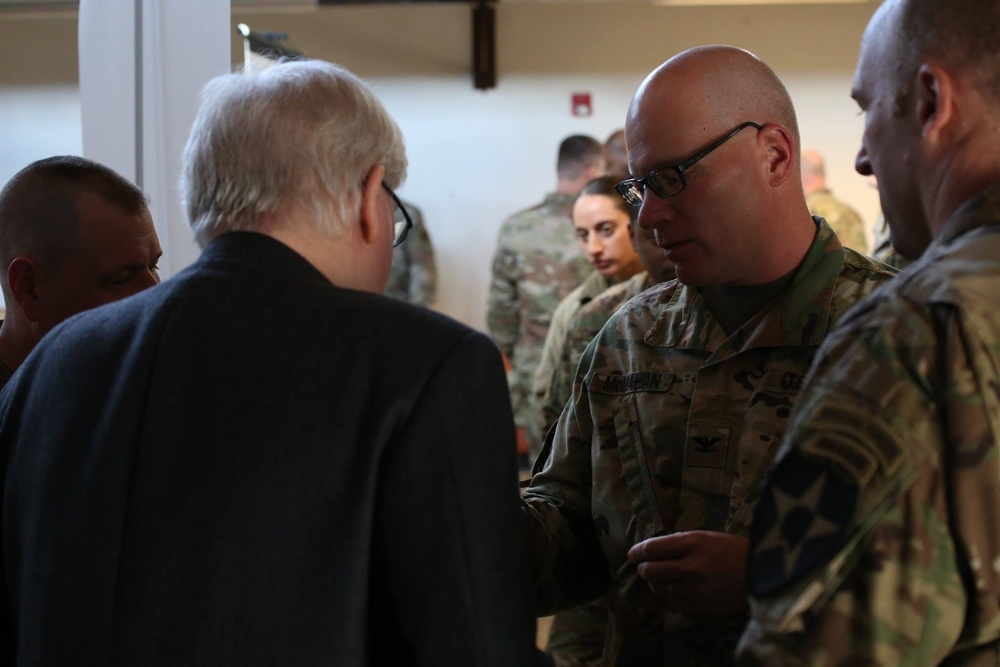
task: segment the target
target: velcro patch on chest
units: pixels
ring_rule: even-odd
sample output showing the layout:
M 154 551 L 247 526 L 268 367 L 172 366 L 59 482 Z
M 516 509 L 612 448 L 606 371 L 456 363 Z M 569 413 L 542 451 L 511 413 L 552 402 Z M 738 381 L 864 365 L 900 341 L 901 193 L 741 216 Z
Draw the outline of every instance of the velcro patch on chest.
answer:
M 669 390 L 674 381 L 674 373 L 644 371 L 625 374 L 619 373 L 605 373 L 593 372 L 586 379 L 587 388 L 592 393 L 610 395 L 621 395 L 642 392 L 665 392 Z

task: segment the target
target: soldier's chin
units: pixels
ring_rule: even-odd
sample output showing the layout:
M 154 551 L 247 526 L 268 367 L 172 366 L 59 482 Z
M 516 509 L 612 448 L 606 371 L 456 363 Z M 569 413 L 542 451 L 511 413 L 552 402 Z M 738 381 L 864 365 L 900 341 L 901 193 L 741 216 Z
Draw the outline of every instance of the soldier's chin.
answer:
M 676 279 L 681 283 L 691 287 L 704 287 L 707 283 L 705 276 L 701 275 L 697 269 L 697 265 L 693 266 L 688 263 L 675 263 L 674 268 Z

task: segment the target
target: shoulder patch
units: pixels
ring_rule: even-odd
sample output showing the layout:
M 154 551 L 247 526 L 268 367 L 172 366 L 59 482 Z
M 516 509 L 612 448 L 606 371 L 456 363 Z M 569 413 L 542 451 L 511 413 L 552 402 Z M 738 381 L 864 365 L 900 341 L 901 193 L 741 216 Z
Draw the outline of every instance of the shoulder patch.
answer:
M 859 492 L 858 486 L 844 481 L 843 477 L 828 466 L 807 458 L 797 450 L 791 450 L 778 465 L 765 490 L 756 511 L 751 532 L 750 558 L 748 578 L 749 592 L 754 596 L 766 596 L 796 580 L 833 556 L 843 544 L 855 513 Z

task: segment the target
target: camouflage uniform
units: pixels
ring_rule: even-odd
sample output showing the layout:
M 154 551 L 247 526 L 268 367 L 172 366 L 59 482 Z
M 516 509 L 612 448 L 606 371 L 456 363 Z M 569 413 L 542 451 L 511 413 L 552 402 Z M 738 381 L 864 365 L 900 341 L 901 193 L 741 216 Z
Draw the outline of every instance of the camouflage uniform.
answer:
M 727 337 L 696 290 L 672 280 L 644 292 L 617 311 L 582 357 L 571 401 L 550 435 L 552 451 L 544 470 L 534 476 L 522 500 L 535 558 L 536 612 L 564 609 L 608 592 L 610 617 L 603 665 L 731 665 L 735 643 L 747 617 L 743 614 L 699 619 L 667 610 L 626 558 L 629 547 L 653 536 L 698 529 L 748 535 L 754 508 L 802 379 L 822 338 L 846 310 L 894 274 L 892 269 L 842 247 L 826 223 L 820 221 L 817 235 L 786 290 L 732 335 Z
M 652 286 L 648 272 L 643 271 L 624 281 L 613 285 L 581 307 L 566 324 L 565 341 L 557 365 L 552 373 L 550 383 L 540 402 L 543 428 L 541 432 L 546 433 L 557 421 L 571 395 L 577 367 L 585 349 L 601 330 L 612 314 L 626 302 L 646 289 Z M 536 471 L 542 469 L 539 464 Z
M 578 309 L 567 324 L 566 341 L 542 406 L 545 433 L 556 422 L 571 394 L 576 370 L 584 350 L 599 333 L 609 318 L 627 301 L 653 285 L 647 272 L 643 271 L 622 282 L 615 284 Z M 557 667 L 597 667 L 601 663 L 608 617 L 607 600 L 603 597 L 573 609 L 556 614 L 550 627 L 547 650 L 553 657 Z M 547 447 L 535 463 L 535 472 L 542 470 L 548 451 Z
M 539 362 L 552 314 L 559 302 L 581 283 L 592 269 L 581 251 L 573 229 L 570 215 L 575 196 L 551 194 L 540 205 L 516 214 L 505 221 L 501 227 L 493 262 L 493 276 L 489 291 L 487 323 L 491 336 L 511 363 L 508 381 L 516 425 L 527 430 L 528 442 L 540 440 L 532 395 L 533 376 Z
M 880 215 L 875 228 L 872 257 L 901 270 L 910 265 L 913 262 L 901 256 L 893 247 L 891 243 L 890 232 L 888 225 L 883 215 Z
M 867 254 L 867 243 L 864 224 L 858 212 L 843 202 L 835 198 L 829 189 L 824 188 L 815 191 L 806 196 L 806 203 L 809 210 L 812 215 L 823 217 L 834 231 L 844 246 L 851 248 L 863 254 Z
M 421 211 L 409 202 L 402 202 L 414 223 L 404 242 L 394 248 L 390 274 L 384 293 L 396 299 L 419 305 L 430 307 L 436 299 L 437 274 L 434 253 L 429 234 L 424 224 Z
M 761 501 L 753 531 L 750 573 L 752 620 L 741 642 L 741 658 L 749 665 L 1000 665 L 1000 489 L 1000 314 L 996 296 L 1000 288 L 1000 188 L 999 184 L 974 198 L 950 219 L 920 260 L 848 315 L 825 342 L 804 387 L 773 477 Z
M 610 285 L 610 281 L 597 271 L 592 271 L 583 282 L 561 301 L 553 313 L 541 356 L 541 361 L 537 367 L 533 380 L 533 392 L 536 406 L 540 407 L 536 419 L 540 420 L 538 429 L 543 437 L 558 417 L 558 412 L 550 421 L 549 414 L 544 408 L 552 399 L 549 393 L 553 377 L 559 367 L 568 343 L 567 337 L 570 321 L 580 308 L 605 291 Z M 529 442 L 530 461 L 535 461 L 541 449 L 542 439 Z M 563 395 L 559 413 L 569 396 L 568 392 Z

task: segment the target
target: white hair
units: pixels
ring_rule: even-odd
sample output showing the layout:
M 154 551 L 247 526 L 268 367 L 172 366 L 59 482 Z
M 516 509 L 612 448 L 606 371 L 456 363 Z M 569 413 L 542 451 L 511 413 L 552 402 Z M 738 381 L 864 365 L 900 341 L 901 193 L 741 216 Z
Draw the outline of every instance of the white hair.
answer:
M 371 90 L 356 76 L 342 67 L 321 61 L 284 61 L 249 73 L 230 73 L 211 80 L 202 91 L 202 102 L 183 155 L 181 194 L 191 226 L 200 245 L 229 231 L 261 231 L 261 217 L 295 205 L 309 212 L 318 230 L 336 236 L 359 215 L 362 180 L 376 164 L 386 167 L 385 184 L 395 189 L 405 178 L 407 163 L 400 130 Z

